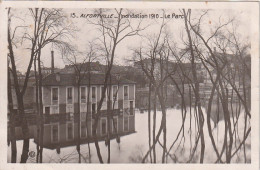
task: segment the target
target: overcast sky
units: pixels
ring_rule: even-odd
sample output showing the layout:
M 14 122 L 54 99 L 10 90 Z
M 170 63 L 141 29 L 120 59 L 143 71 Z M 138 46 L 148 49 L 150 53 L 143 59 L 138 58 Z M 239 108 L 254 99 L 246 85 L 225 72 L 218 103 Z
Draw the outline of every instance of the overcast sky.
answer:
M 244 39 L 250 35 L 250 11 L 232 10 L 212 10 L 204 19 L 202 28 L 206 31 L 205 34 L 206 35 L 210 33 L 210 29 L 214 29 L 214 26 L 219 22 L 219 18 L 221 18 L 220 22 L 224 22 L 231 18 L 235 17 L 238 31 L 241 35 L 240 39 Z M 77 46 L 79 51 L 83 52 L 86 51 L 88 43 L 94 40 L 100 35 L 95 26 L 88 23 L 86 18 L 72 18 L 71 15 L 73 13 L 78 16 L 82 14 L 92 14 L 94 10 L 90 9 L 63 9 L 70 21 L 74 23 L 79 30 L 75 35 L 75 39 L 71 41 L 72 44 Z M 126 64 L 130 64 L 125 62 L 125 58 L 132 58 L 132 53 L 131 48 L 138 47 L 143 42 L 139 36 L 135 36 L 127 38 L 120 43 L 116 50 L 116 58 L 115 63 L 123 65 Z M 172 39 L 178 44 L 176 45 L 181 47 L 181 41 L 180 37 L 182 32 L 184 33 L 184 20 L 180 18 L 176 18 L 172 17 L 173 13 L 176 15 L 180 15 L 182 13 L 177 9 L 173 10 L 165 10 L 165 14 L 171 15 L 170 19 L 164 19 L 167 23 L 167 30 L 170 32 Z M 146 27 L 149 23 L 150 27 L 141 32 L 141 34 L 147 36 L 151 36 L 158 33 L 159 28 L 163 18 L 154 19 L 148 18 L 142 21 L 142 25 Z M 28 51 L 21 46 L 16 52 L 16 56 L 20 56 L 17 61 L 18 69 L 24 72 L 27 67 L 29 59 L 29 55 Z M 45 67 L 50 67 L 51 52 L 51 44 L 43 48 L 42 55 L 42 61 Z M 132 10 L 134 14 L 140 14 L 144 15 L 155 14 L 163 15 L 163 11 L 158 9 Z M 54 48 L 55 58 L 55 67 L 61 68 L 65 65 L 64 61 L 61 57 L 58 50 Z M 13 14 L 22 17 L 28 22 L 28 20 L 26 20 L 28 9 L 16 9 Z M 198 17 L 201 12 L 202 11 L 199 10 L 191 12 L 195 18 Z M 133 26 L 139 22 L 139 19 L 132 19 Z M 113 14 L 113 10 L 109 13 Z M 14 20 L 15 23 L 19 21 Z

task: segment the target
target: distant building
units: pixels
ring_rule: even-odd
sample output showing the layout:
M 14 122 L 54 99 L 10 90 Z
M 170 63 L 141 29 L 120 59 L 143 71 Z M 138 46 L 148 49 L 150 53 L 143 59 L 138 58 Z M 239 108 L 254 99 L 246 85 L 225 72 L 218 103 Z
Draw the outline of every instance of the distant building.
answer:
M 64 73 L 74 73 L 75 69 L 74 70 L 75 65 L 77 68 L 80 68 L 82 73 L 85 73 L 89 71 L 89 72 L 94 73 L 103 73 L 105 72 L 105 68 L 106 66 L 101 64 L 97 61 L 95 62 L 91 62 L 79 63 L 72 65 L 65 65 L 65 67 L 59 72 Z
M 34 91 L 36 90 L 34 88 L 35 80 L 34 76 L 30 74 L 24 96 L 23 97 L 24 109 L 25 107 L 26 112 L 32 112 L 34 108 L 34 104 L 36 99 Z M 13 76 L 11 72 L 10 73 L 11 85 L 12 103 L 13 110 L 16 112 L 18 108 L 17 96 L 16 95 L 14 84 Z M 18 84 L 21 91 L 23 87 L 25 79 L 25 75 L 18 71 L 17 70 L 17 74 Z
M 181 83 L 185 84 L 183 86 L 187 95 L 190 89 L 190 85 L 194 83 L 193 80 L 192 67 L 191 63 L 186 62 L 180 63 L 172 61 L 163 61 L 157 58 L 152 62 L 151 58 L 144 58 L 143 60 L 137 61 L 133 64 L 136 70 L 141 70 L 146 78 L 144 71 L 143 73 L 143 68 L 147 70 L 151 70 L 152 64 L 154 65 L 154 76 L 159 82 L 160 80 L 161 68 L 165 74 L 172 74 L 168 78 L 164 80 L 164 87 L 165 101 L 166 107 L 175 107 L 176 105 L 180 105 L 181 101 L 179 93 L 176 87 L 176 83 L 181 89 L 182 87 Z M 149 93 L 149 83 L 148 79 L 144 87 L 137 86 L 136 95 L 136 103 L 137 103 L 136 107 L 142 110 L 148 109 Z M 201 69 L 201 63 L 196 62 L 195 66 L 197 73 L 197 79 L 200 84 L 203 83 L 204 78 Z M 190 97 L 186 95 L 185 97 L 186 103 L 189 103 L 189 99 Z M 157 108 L 161 107 L 157 100 Z M 153 100 L 150 102 L 153 103 Z
M 172 74 L 172 76 L 175 80 L 177 83 L 181 83 L 181 79 L 180 80 L 179 74 L 184 75 L 184 74 L 187 76 L 183 76 L 181 77 L 184 81 L 185 84 L 189 84 L 193 79 L 192 72 L 191 63 L 187 62 L 188 63 L 180 63 L 172 61 L 162 61 L 159 59 L 155 59 L 153 65 L 154 63 L 154 76 L 157 77 L 155 76 L 159 77 L 161 70 L 161 66 L 166 75 L 166 69 L 168 72 L 168 74 Z M 150 70 L 151 70 L 152 62 L 153 61 L 149 58 L 145 58 L 145 59 L 138 61 L 137 60 L 134 64 L 134 67 L 140 70 L 141 70 L 144 68 Z M 203 81 L 203 76 L 199 73 L 201 73 L 201 63 L 195 63 L 196 70 L 198 75 L 198 81 L 201 82 Z M 167 83 L 173 84 L 174 86 L 174 84 L 169 77 L 167 80 Z M 187 78 L 188 76 L 189 78 L 189 79 Z
M 53 73 L 51 72 L 56 73 L 60 71 L 60 69 L 53 67 L 55 68 L 47 67 L 43 67 L 42 69 L 41 67 L 41 72 L 43 76 L 47 76 L 48 75 Z
M 37 77 L 39 73 L 31 68 L 31 70 L 29 73 L 29 77 L 26 90 L 24 96 L 23 95 L 23 100 L 25 111 L 26 112 L 34 112 L 36 108 L 36 95 L 35 82 L 36 84 L 35 77 L 35 72 Z M 42 67 L 41 70 L 42 76 L 43 78 L 53 73 L 59 72 L 60 69 L 54 67 L 54 51 L 51 51 L 51 67 Z M 14 86 L 13 77 L 12 73 L 10 71 L 11 87 L 13 103 L 13 109 L 16 111 L 18 107 L 17 102 L 17 100 Z M 17 70 L 17 77 L 19 85 L 20 90 L 23 88 L 25 80 L 26 75 Z
M 243 63 L 239 57 L 239 56 L 233 54 L 223 53 L 217 52 L 215 48 L 214 50 L 214 54 L 216 59 L 218 63 L 219 68 L 220 68 L 225 65 L 225 67 L 220 71 L 228 78 L 232 78 L 232 81 L 235 86 L 240 93 L 243 94 L 242 85 L 244 80 L 247 96 L 249 101 L 251 89 L 251 81 L 249 76 L 245 76 L 245 80 L 242 79 L 241 76 L 236 73 L 240 68 L 244 67 L 244 64 L 248 66 L 249 68 L 247 69 L 251 70 L 251 59 L 250 55 L 244 56 L 246 58 L 243 58 Z M 210 97 L 211 89 L 213 85 L 208 71 L 207 70 L 204 66 L 202 66 L 201 71 L 204 76 L 204 81 L 202 85 L 201 83 L 201 87 L 203 94 L 203 95 L 206 100 Z M 216 68 L 207 63 L 205 63 L 209 70 L 213 78 L 214 80 L 217 76 L 217 72 Z M 233 87 L 228 83 L 227 82 L 225 88 L 228 90 L 229 94 L 228 98 L 231 98 L 233 92 L 232 91 Z M 212 57 L 208 58 L 213 62 L 215 62 Z M 233 99 L 235 100 L 236 99 L 237 101 L 237 98 Z
M 43 76 L 44 77 L 50 74 L 59 72 L 61 70 L 57 68 L 55 68 L 54 56 L 54 52 L 52 49 L 51 54 L 51 67 L 43 67 L 41 68 L 41 72 Z

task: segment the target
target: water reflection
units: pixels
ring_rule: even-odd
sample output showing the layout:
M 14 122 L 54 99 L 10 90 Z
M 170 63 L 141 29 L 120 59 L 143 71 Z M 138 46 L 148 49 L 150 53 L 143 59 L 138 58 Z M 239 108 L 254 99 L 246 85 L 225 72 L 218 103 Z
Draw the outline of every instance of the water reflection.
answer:
M 93 143 L 94 141 L 93 133 L 94 115 L 90 115 L 86 120 L 86 115 L 82 114 L 80 118 L 75 114 L 66 113 L 68 114 L 64 114 L 44 115 L 43 120 L 43 138 L 42 144 L 44 148 L 48 149 L 53 150 L 52 152 L 44 151 L 52 154 L 42 156 L 46 159 L 43 162 L 49 161 L 54 162 L 65 162 L 66 155 L 70 155 L 75 160 L 69 160 L 72 162 L 77 162 L 79 159 L 76 145 L 81 144 Z M 135 133 L 135 115 L 128 114 L 130 115 L 123 114 L 119 111 L 112 114 L 113 118 L 110 123 L 111 125 L 110 130 L 111 134 L 110 139 L 114 140 L 114 142 L 120 143 L 120 137 L 130 134 Z M 34 114 L 28 116 L 28 121 L 30 133 L 31 142 L 38 144 L 40 143 L 37 129 L 37 125 L 39 125 L 39 118 Z M 107 141 L 108 137 L 108 128 L 107 115 L 103 114 L 98 122 L 97 131 L 97 139 L 100 141 Z M 219 121 L 223 120 L 223 111 L 221 102 L 214 101 L 212 104 L 211 115 L 211 119 L 215 122 L 215 126 Z M 229 105 L 230 116 L 239 116 L 239 114 L 242 110 L 240 103 L 236 102 L 231 103 Z M 23 139 L 22 132 L 20 126 L 20 121 L 19 117 L 16 117 L 15 126 L 15 136 L 17 140 Z M 85 147 L 82 147 L 80 152 L 82 161 L 83 163 L 85 158 L 89 163 L 88 156 L 88 151 L 86 151 L 86 144 Z M 182 109 L 176 105 L 173 113 L 170 108 L 168 112 L 176 115 L 177 111 Z M 143 122 L 146 118 L 141 121 L 139 129 L 138 134 L 142 133 L 140 128 L 145 129 Z M 53 151 L 57 153 L 56 158 L 51 158 Z M 207 103 L 205 102 L 202 104 L 207 112 Z M 36 162 L 35 158 L 34 160 L 28 160 L 28 162 Z M 128 144 L 125 140 L 124 143 L 129 148 Z M 74 145 L 73 149 L 69 148 Z M 187 113 L 189 113 L 189 109 L 187 109 Z M 34 149 L 36 145 L 32 145 Z
M 80 117 L 75 114 L 67 113 L 65 114 L 43 115 L 43 129 L 42 144 L 44 148 L 51 149 L 57 149 L 57 153 L 62 148 L 71 146 L 75 146 L 81 144 L 91 143 L 95 141 L 94 136 L 94 115 L 89 115 L 86 120 L 86 114 L 81 114 Z M 116 114 L 112 114 L 112 118 L 110 120 L 110 131 L 108 127 L 108 122 L 107 115 L 102 115 L 98 121 L 98 125 L 96 131 L 96 136 L 98 141 L 108 141 L 108 133 L 110 133 L 110 139 L 116 139 L 117 142 L 120 142 L 120 137 L 131 134 L 135 132 L 135 118 L 134 114 L 122 114 L 119 112 L 114 113 Z M 30 137 L 36 144 L 40 144 L 38 130 L 40 122 L 38 116 L 34 114 L 27 115 L 29 127 Z M 24 138 L 23 137 L 21 128 L 21 124 L 17 115 L 15 121 L 15 136 L 16 140 L 20 140 Z M 10 140 L 10 127 L 8 127 L 8 135 Z
M 216 99 L 212 102 L 211 106 L 211 110 L 210 115 L 211 120 L 215 123 L 215 126 L 220 121 L 224 120 L 224 113 L 222 104 L 220 100 L 221 99 Z M 235 101 L 229 101 L 228 105 L 228 110 L 230 117 L 237 118 L 238 118 L 240 114 L 243 109 L 243 108 L 242 104 L 238 101 L 237 100 Z M 205 101 L 203 102 L 203 106 L 206 110 L 207 113 L 208 111 L 208 103 L 209 102 Z

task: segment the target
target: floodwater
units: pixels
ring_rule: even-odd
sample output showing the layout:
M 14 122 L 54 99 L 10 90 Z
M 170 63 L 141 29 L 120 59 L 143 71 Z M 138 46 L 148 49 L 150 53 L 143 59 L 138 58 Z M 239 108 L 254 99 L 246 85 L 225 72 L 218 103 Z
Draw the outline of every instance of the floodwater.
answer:
M 120 137 L 120 144 L 114 139 L 111 140 L 111 163 L 139 163 L 148 150 L 149 146 L 148 141 L 148 112 L 141 113 L 136 110 L 135 119 L 135 129 L 136 133 L 134 133 Z M 167 156 L 167 163 L 184 163 L 189 160 L 189 157 L 195 142 L 195 133 L 194 108 L 191 109 L 191 114 L 189 113 L 190 109 L 187 107 L 187 113 L 184 125 L 184 133 L 185 138 L 182 138 L 182 132 L 175 144 L 170 151 L 171 156 Z M 60 153 L 55 149 L 51 149 L 43 148 L 43 163 L 77 163 L 79 160 L 79 156 L 75 145 L 60 148 Z M 181 110 L 172 108 L 167 110 L 167 148 L 168 150 L 177 136 L 182 124 L 182 114 Z M 81 144 L 81 163 L 99 163 L 97 156 L 95 145 L 90 142 L 90 151 L 91 155 L 89 155 L 88 144 Z M 216 161 L 217 157 L 213 149 L 211 141 L 209 137 L 206 120 L 204 124 L 205 144 L 205 148 L 204 163 L 213 163 Z M 224 122 L 220 121 L 217 127 L 214 128 L 214 122 L 211 120 L 213 135 L 216 140 L 216 144 L 219 150 L 222 148 L 224 136 Z M 36 159 L 33 153 L 36 153 L 36 144 L 33 139 L 30 139 L 30 145 L 29 152 L 31 156 L 29 156 L 28 163 L 35 163 Z M 238 134 L 240 137 L 240 141 L 243 136 L 244 130 L 244 116 L 241 115 L 237 124 L 238 128 Z M 104 163 L 107 161 L 107 147 L 104 141 L 100 141 L 99 144 Z M 246 142 L 246 148 L 247 162 L 250 162 L 251 158 L 251 137 L 250 134 Z M 244 164 L 244 154 L 242 150 L 233 157 L 232 162 L 235 163 L 239 162 Z M 22 140 L 17 140 L 17 162 L 20 162 L 20 158 L 23 143 Z M 159 144 L 156 145 L 157 163 L 161 162 L 162 148 Z M 156 135 L 158 131 L 161 119 L 161 111 L 157 111 L 156 118 Z M 200 148 L 199 144 L 197 150 L 195 153 L 192 163 L 199 162 Z M 11 144 L 8 147 L 8 162 L 11 162 Z M 163 143 L 163 134 L 160 138 L 160 143 Z M 151 111 L 151 122 L 153 119 L 153 111 Z M 239 145 L 238 139 L 235 143 L 236 146 Z M 207 116 L 204 114 L 205 120 Z M 250 122 L 248 122 L 248 126 L 250 126 Z M 226 157 L 223 154 L 223 159 Z M 204 108 L 203 111 L 205 113 Z

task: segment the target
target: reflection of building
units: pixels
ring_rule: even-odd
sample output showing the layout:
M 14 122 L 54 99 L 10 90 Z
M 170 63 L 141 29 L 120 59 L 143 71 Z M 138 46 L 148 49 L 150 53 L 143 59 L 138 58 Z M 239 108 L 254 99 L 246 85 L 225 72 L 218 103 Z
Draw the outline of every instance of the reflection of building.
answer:
M 59 121 L 57 122 L 52 122 L 44 124 L 43 146 L 43 147 L 51 149 L 61 148 L 64 147 L 76 145 L 78 141 L 78 123 L 72 120 L 70 121 L 66 120 L 68 121 L 63 122 Z M 112 123 L 113 122 L 111 119 L 110 134 L 110 139 L 114 139 L 119 137 L 133 133 L 135 131 L 133 131 L 129 129 L 123 129 L 122 120 L 123 119 L 118 118 L 114 118 L 114 123 L 117 127 L 115 129 Z M 80 124 L 79 128 L 80 142 L 82 144 L 89 142 L 94 142 L 94 138 L 93 136 L 91 123 L 85 123 L 85 121 L 81 121 Z M 107 127 L 105 128 L 105 124 L 103 123 L 105 119 L 103 117 L 102 120 L 102 124 L 100 121 L 97 127 L 97 136 L 99 141 L 102 140 L 106 140 L 108 131 Z M 37 131 L 34 131 L 34 140 L 37 144 L 38 142 L 37 135 Z
M 49 75 L 43 79 L 43 112 L 46 116 L 51 115 L 71 115 L 80 111 L 81 128 L 84 132 L 87 126 L 91 129 L 94 123 L 94 118 L 97 114 L 97 110 L 101 97 L 101 93 L 104 88 L 104 84 L 105 74 L 90 74 L 90 78 L 86 75 L 82 75 L 81 85 L 79 91 L 76 85 L 76 78 L 75 74 L 67 73 L 55 73 Z M 109 92 L 110 90 L 110 114 L 113 118 L 113 122 L 111 119 L 111 127 L 113 126 L 118 133 L 127 133 L 135 131 L 135 115 L 134 111 L 135 105 L 135 83 L 125 79 L 120 79 L 115 76 L 111 76 L 111 88 L 109 91 L 108 89 L 101 107 L 101 116 L 98 122 L 97 135 L 99 136 L 106 135 L 108 126 L 107 117 L 107 109 Z M 61 138 L 56 135 L 64 136 L 63 132 L 59 131 L 61 124 L 55 124 L 47 125 L 51 129 L 45 131 L 47 136 L 49 132 L 54 140 Z M 76 126 L 73 120 L 70 122 L 66 122 L 66 129 L 69 136 L 76 136 Z M 92 136 L 92 130 L 90 130 L 88 135 Z M 78 108 L 78 103 L 80 103 L 80 108 Z M 87 121 L 86 125 L 86 117 L 88 114 Z M 83 137 L 86 133 L 82 133 Z

